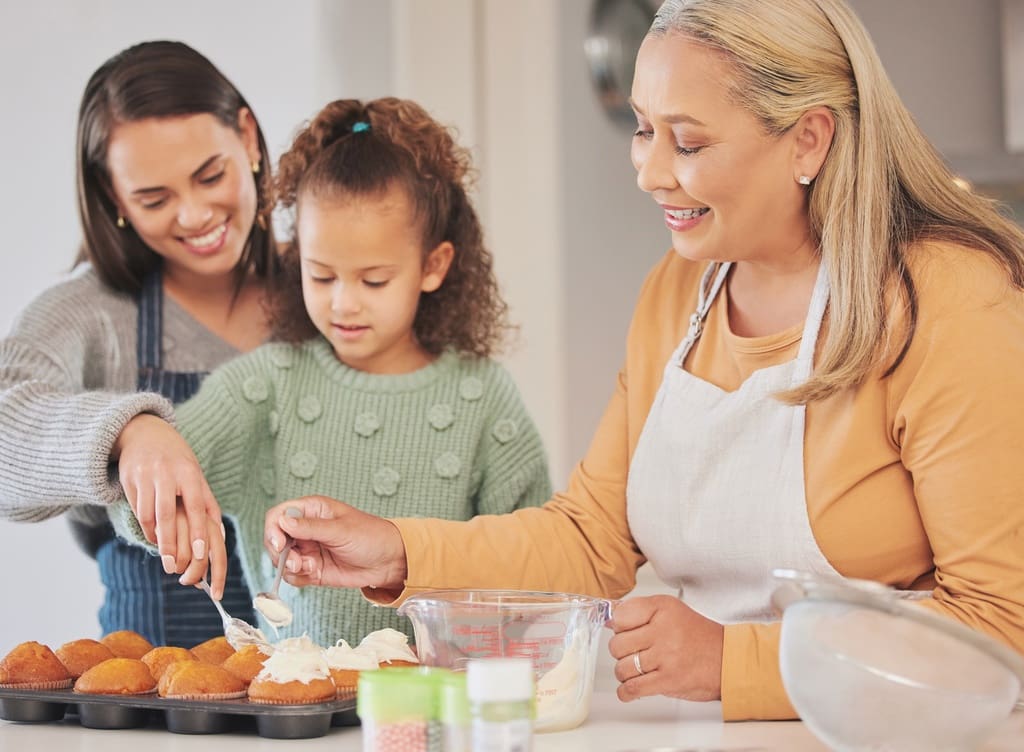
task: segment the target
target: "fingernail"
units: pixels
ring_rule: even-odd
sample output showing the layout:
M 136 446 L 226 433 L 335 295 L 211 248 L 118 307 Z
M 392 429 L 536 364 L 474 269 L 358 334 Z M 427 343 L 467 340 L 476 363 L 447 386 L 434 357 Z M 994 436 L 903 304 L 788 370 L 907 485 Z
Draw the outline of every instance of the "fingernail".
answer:
M 304 515 L 301 509 L 294 507 L 288 507 L 285 511 L 285 516 L 292 518 L 300 518 Z
M 294 573 L 298 572 L 301 568 L 301 562 L 297 566 L 293 560 L 290 559 L 286 561 L 286 569 L 290 572 Z
M 172 574 L 175 570 L 176 565 L 176 561 L 175 557 L 167 554 L 161 556 L 163 568 L 167 574 Z
M 206 552 L 206 543 L 201 539 L 197 539 L 192 542 L 192 552 L 195 559 L 203 559 Z
M 272 536 L 269 541 L 271 545 L 275 552 L 279 552 L 281 549 L 281 544 L 279 540 L 276 536 Z

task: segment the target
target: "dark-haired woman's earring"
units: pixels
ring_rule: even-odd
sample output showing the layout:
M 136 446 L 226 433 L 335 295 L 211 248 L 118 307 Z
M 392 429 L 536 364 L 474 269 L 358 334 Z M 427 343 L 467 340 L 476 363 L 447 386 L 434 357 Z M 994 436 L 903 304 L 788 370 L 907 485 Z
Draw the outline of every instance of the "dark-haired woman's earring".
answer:
M 805 175 L 802 175 L 797 178 L 797 182 L 801 185 L 810 185 L 811 181 L 811 178 Z
M 127 226 L 127 222 L 123 216 L 119 214 L 116 220 L 116 224 L 118 228 L 123 229 Z
M 251 162 L 251 169 L 253 174 L 259 174 L 260 170 L 260 162 L 256 160 Z

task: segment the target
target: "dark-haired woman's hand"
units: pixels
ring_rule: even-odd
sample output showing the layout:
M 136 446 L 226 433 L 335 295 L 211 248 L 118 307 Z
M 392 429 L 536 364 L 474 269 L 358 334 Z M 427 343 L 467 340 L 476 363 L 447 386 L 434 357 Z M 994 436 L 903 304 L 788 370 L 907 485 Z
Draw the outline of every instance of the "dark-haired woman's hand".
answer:
M 265 546 L 275 561 L 288 536 L 296 540 L 296 545 L 289 554 L 284 579 L 295 586 L 316 585 L 343 587 L 375 588 L 385 597 L 389 594 L 397 595 L 402 589 L 408 571 L 404 543 L 397 527 L 388 520 L 368 514 L 341 502 L 322 496 L 308 496 L 282 503 L 268 510 L 265 517 Z M 290 508 L 298 509 L 301 515 L 289 516 L 286 511 Z
M 723 626 L 699 614 L 677 598 L 667 595 L 628 598 L 615 606 L 611 628 L 616 632 L 609 642 L 609 651 L 616 660 L 615 675 L 620 684 L 616 693 L 621 700 L 628 701 L 651 695 L 663 695 L 681 699 L 699 701 L 717 700 L 721 698 L 721 679 L 724 632 Z
M 147 540 L 157 545 L 166 573 L 182 572 L 179 562 L 179 549 L 190 551 L 192 560 L 205 561 L 218 537 L 223 548 L 223 536 L 210 537 L 210 523 L 218 530 L 222 524 L 220 510 L 208 485 L 193 451 L 188 444 L 172 426 L 159 417 L 143 414 L 135 417 L 124 427 L 111 452 L 111 459 L 117 462 L 122 488 Z M 186 541 L 179 541 L 178 518 L 179 504 L 187 522 Z

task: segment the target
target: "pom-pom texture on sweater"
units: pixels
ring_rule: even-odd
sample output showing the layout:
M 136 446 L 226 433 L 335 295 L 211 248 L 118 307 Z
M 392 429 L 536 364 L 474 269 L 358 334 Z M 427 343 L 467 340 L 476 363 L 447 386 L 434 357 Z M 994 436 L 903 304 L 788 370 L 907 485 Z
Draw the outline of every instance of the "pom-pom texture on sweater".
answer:
M 508 373 L 494 361 L 446 353 L 426 367 L 404 375 L 372 375 L 339 363 L 327 341 L 319 337 L 300 345 L 268 344 L 218 369 L 206 379 L 199 393 L 177 410 L 178 427 L 194 449 L 221 509 L 236 521 L 245 576 L 253 593 L 269 589 L 275 572 L 263 545 L 265 509 L 286 500 L 312 494 L 330 496 L 382 517 L 414 516 L 466 519 L 479 514 L 500 514 L 547 501 L 551 492 L 547 463 L 540 438 Z M 379 609 L 367 603 L 358 590 L 312 587 L 296 589 L 283 582 L 280 595 L 294 611 L 294 621 L 280 636 L 308 635 L 320 645 L 330 645 L 340 638 L 355 643 L 371 631 L 390 626 L 411 635 L 411 625 L 391 609 Z M 115 515 L 119 532 L 140 543 L 145 542 L 127 504 L 121 502 Z

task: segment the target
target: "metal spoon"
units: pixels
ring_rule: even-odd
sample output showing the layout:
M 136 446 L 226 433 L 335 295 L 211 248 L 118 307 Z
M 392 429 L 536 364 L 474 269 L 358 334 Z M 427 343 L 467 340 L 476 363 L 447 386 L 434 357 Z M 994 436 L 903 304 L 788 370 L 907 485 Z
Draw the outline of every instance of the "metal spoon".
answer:
M 269 645 L 269 642 L 261 630 L 240 619 L 230 616 L 219 601 L 214 598 L 208 583 L 204 578 L 199 581 L 198 586 L 207 593 L 221 616 L 224 629 L 225 636 L 229 644 L 237 651 L 248 645 L 254 644 L 259 645 Z
M 270 591 L 257 593 L 253 601 L 253 605 L 275 629 L 289 625 L 293 619 L 293 615 L 289 606 L 280 599 L 278 592 L 288 554 L 296 542 L 290 537 L 280 552 L 275 580 Z M 302 516 L 302 510 L 290 506 L 285 512 L 288 516 L 297 518 Z

